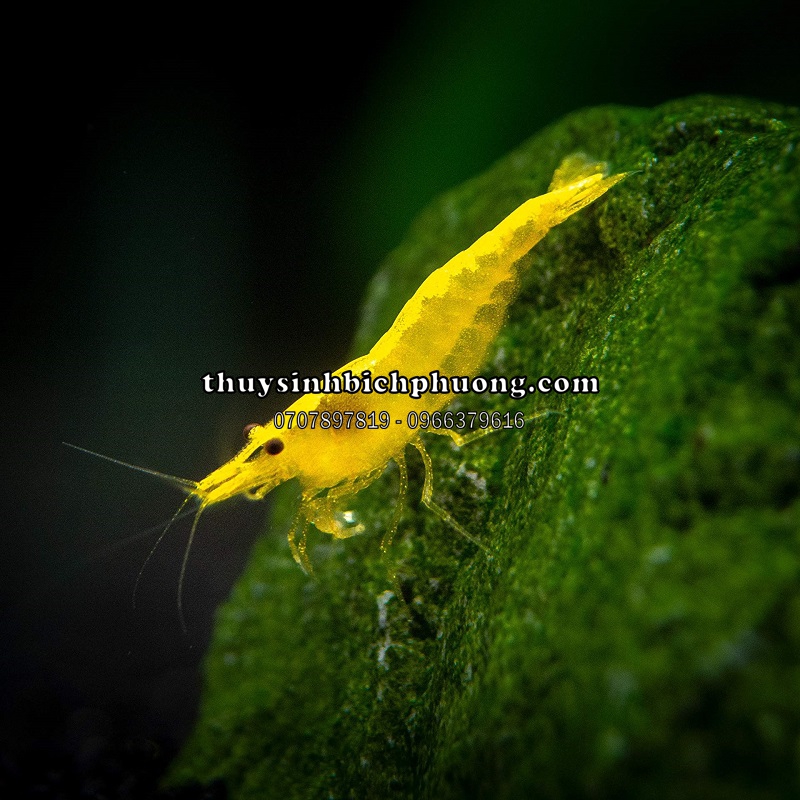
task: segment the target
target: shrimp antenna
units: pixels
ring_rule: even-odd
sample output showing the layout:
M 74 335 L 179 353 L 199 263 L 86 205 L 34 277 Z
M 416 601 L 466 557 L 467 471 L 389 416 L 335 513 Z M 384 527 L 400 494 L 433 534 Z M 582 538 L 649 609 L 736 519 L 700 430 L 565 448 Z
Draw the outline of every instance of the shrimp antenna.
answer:
M 61 442 L 66 446 L 82 452 L 130 469 L 157 477 L 169 483 L 190 495 L 194 492 L 198 485 L 196 482 L 132 464 L 120 460 L 67 442 Z
M 194 540 L 198 525 L 199 519 L 205 504 L 201 503 L 194 518 L 182 561 L 178 584 L 177 595 L 177 603 L 180 621 L 184 635 L 188 635 L 183 608 L 183 589 L 189 554 Z
M 136 609 L 136 598 L 140 582 L 145 569 L 163 539 L 175 521 L 183 516 L 185 506 L 193 499 L 193 495 L 189 495 L 183 501 L 173 516 L 169 520 L 148 554 L 138 573 L 133 589 L 132 600 L 132 607 Z M 193 533 L 196 526 L 196 518 L 192 529 Z M 183 626 L 185 631 L 185 625 L 181 625 Z M 184 619 L 181 619 L 182 624 Z
M 119 540 L 103 546 L 97 553 L 89 557 L 89 561 L 109 556 L 119 550 L 154 534 L 162 532 L 166 521 L 162 522 L 147 529 L 127 536 Z M 174 520 L 170 518 L 172 522 L 176 522 L 181 519 L 194 513 L 194 509 L 189 508 L 180 512 Z
M 169 530 L 175 522 L 189 512 L 184 510 L 187 504 L 193 499 L 199 497 L 195 492 L 199 484 L 193 481 L 135 465 L 67 442 L 61 442 L 71 448 L 127 468 L 162 479 L 183 491 L 188 495 L 164 527 L 144 561 L 135 581 L 132 597 L 132 605 L 135 610 L 138 588 L 144 571 L 155 552 Z M 197 511 L 192 526 L 189 539 L 183 558 L 179 580 L 177 600 L 181 626 L 185 636 L 188 632 L 185 621 L 182 604 L 182 593 L 189 553 L 196 531 L 200 514 L 203 507 L 202 503 Z

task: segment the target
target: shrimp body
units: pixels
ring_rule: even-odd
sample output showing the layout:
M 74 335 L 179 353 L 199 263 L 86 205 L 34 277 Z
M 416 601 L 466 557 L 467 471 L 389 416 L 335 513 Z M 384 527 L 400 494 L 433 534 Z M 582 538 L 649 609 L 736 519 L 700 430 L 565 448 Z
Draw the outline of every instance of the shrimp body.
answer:
M 605 193 L 628 173 L 605 177 L 605 164 L 589 162 L 583 155 L 568 156 L 556 172 L 548 193 L 526 201 L 489 232 L 427 277 L 399 314 L 392 325 L 367 354 L 353 360 L 332 374 L 337 377 L 348 371 L 357 377 L 366 369 L 374 375 L 388 376 L 395 370 L 403 376 L 426 375 L 436 370 L 447 376 L 475 376 L 506 319 L 508 307 L 517 295 L 521 280 L 521 258 L 555 226 Z M 240 494 L 259 500 L 277 485 L 296 477 L 301 486 L 301 503 L 289 537 L 295 559 L 308 570 L 309 564 L 305 549 L 305 531 L 308 523 L 339 538 L 360 532 L 359 526 L 346 527 L 336 513 L 342 501 L 376 480 L 390 460 L 395 460 L 401 472 L 401 498 L 391 528 L 384 539 L 385 548 L 396 528 L 406 487 L 404 451 L 409 443 L 418 449 L 427 468 L 422 502 L 468 537 L 469 534 L 432 500 L 431 465 L 418 431 L 405 425 L 408 411 L 439 411 L 451 400 L 447 393 L 426 393 L 416 400 L 405 393 L 305 394 L 289 407 L 287 412 L 388 412 L 391 422 L 386 430 L 328 427 L 277 429 L 273 422 L 251 428 L 247 443 L 237 455 L 196 484 L 191 493 L 200 499 L 200 509 Z

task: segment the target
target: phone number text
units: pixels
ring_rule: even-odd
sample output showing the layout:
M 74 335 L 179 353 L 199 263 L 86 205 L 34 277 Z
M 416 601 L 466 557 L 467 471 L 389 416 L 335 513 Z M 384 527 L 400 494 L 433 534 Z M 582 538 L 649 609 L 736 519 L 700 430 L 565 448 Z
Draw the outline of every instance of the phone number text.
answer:
M 520 411 L 514 413 L 508 412 L 466 411 L 442 412 L 410 411 L 404 419 L 395 419 L 393 424 L 400 425 L 404 424 L 411 429 L 429 430 L 480 429 L 522 429 L 525 423 L 525 414 Z M 276 413 L 272 421 L 275 428 L 280 430 L 301 429 L 360 429 L 387 430 L 393 422 L 388 411 L 336 411 L 302 411 L 298 412 L 288 411 Z

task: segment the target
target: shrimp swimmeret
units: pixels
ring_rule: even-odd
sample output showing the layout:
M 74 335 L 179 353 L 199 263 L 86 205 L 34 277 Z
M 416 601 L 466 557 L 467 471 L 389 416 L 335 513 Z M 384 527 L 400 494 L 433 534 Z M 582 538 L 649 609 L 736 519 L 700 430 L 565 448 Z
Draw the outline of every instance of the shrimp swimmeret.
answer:
M 297 477 L 301 490 L 300 505 L 288 536 L 294 558 L 307 571 L 311 570 L 306 548 L 306 532 L 309 524 L 340 539 L 360 532 L 361 526 L 346 526 L 336 514 L 342 503 L 377 479 L 391 460 L 396 461 L 400 476 L 400 494 L 395 512 L 380 547 L 387 549 L 399 523 L 408 483 L 404 451 L 409 443 L 418 450 L 426 467 L 422 503 L 467 538 L 478 541 L 432 499 L 432 464 L 418 430 L 405 424 L 408 412 L 438 412 L 450 401 L 447 393 L 430 393 L 413 400 L 407 393 L 305 394 L 289 407 L 280 419 L 303 413 L 320 420 L 361 411 L 372 419 L 387 411 L 388 419 L 404 421 L 384 427 L 276 426 L 275 419 L 267 424 L 247 426 L 247 442 L 239 453 L 199 482 L 171 478 L 189 494 L 174 520 L 193 497 L 200 501 L 189 538 L 190 546 L 204 508 L 241 494 L 259 500 L 281 483 Z M 520 259 L 551 229 L 604 194 L 629 173 L 605 177 L 606 165 L 577 154 L 567 157 L 557 170 L 547 193 L 526 201 L 474 244 L 428 276 L 372 350 L 333 373 L 359 375 L 367 369 L 373 375 L 426 375 L 435 371 L 454 376 L 475 376 L 504 322 L 508 308 L 520 288 Z M 477 436 L 440 429 L 460 445 Z M 181 573 L 182 584 L 189 550 L 187 546 Z

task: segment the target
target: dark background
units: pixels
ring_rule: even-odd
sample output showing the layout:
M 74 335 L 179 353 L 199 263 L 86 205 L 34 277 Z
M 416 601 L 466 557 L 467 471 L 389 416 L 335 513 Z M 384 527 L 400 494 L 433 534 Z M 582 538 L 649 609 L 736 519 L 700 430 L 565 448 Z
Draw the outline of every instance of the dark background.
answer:
M 264 523 L 265 504 L 232 503 L 205 515 L 190 562 L 185 597 L 189 635 L 182 634 L 174 598 L 187 521 L 168 536 L 143 573 L 136 610 L 130 605 L 134 581 L 156 536 L 129 538 L 170 517 L 181 497 L 168 485 L 64 448 L 65 440 L 145 466 L 197 480 L 239 449 L 243 424 L 264 420 L 291 400 L 203 394 L 200 376 L 221 369 L 233 375 L 313 374 L 340 366 L 346 358 L 366 282 L 417 212 L 436 194 L 476 174 L 546 124 L 579 107 L 608 103 L 649 106 L 698 92 L 743 95 L 792 104 L 800 102 L 800 50 L 788 2 L 552 2 L 465 3 L 447 0 L 398 6 L 347 19 L 331 11 L 285 8 L 265 21 L 225 6 L 206 18 L 196 9 L 181 16 L 117 6 L 108 17 L 38 15 L 9 21 L 5 76 L 7 248 L 3 281 L 3 491 L 0 681 L 0 784 L 50 797 L 103 774 L 106 786 L 117 785 L 106 764 L 138 763 L 153 773 L 162 767 L 191 727 L 201 683 L 199 661 L 208 642 L 214 609 L 226 595 Z

